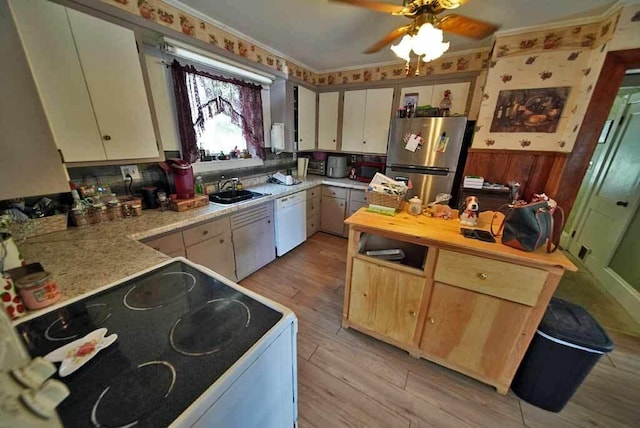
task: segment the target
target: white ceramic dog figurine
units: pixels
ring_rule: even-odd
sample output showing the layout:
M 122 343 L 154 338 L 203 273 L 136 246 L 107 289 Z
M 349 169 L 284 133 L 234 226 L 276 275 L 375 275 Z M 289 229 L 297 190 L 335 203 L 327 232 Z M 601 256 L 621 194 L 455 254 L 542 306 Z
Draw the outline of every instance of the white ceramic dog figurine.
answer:
M 477 196 L 468 196 L 465 200 L 464 206 L 459 213 L 459 218 L 461 225 L 470 226 L 476 226 L 477 224 L 479 209 L 479 202 Z

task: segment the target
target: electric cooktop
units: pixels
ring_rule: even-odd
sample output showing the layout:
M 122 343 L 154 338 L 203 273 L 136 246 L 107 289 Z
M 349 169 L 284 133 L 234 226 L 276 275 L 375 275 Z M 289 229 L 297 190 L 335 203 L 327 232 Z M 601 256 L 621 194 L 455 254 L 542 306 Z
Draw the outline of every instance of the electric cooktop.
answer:
M 57 409 L 63 424 L 69 427 L 127 427 L 131 426 L 150 427 L 167 426 L 175 419 L 281 319 L 283 315 L 206 274 L 180 261 L 175 261 L 86 298 L 20 324 L 16 327 L 32 357 L 42 356 L 101 327 L 107 328 L 107 334 L 118 333 L 118 339 L 113 345 L 101 351 L 89 362 L 71 375 L 60 379 L 69 387 L 71 394 Z

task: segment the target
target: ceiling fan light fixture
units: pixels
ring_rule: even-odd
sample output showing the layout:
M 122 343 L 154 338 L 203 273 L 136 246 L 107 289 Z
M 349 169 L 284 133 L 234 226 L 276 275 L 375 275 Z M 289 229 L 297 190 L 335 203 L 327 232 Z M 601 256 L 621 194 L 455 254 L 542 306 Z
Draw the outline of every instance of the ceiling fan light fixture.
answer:
M 404 59 L 406 61 L 410 61 L 410 54 L 413 44 L 412 40 L 412 36 L 406 34 L 397 45 L 393 45 L 390 47 L 394 54 L 400 58 Z

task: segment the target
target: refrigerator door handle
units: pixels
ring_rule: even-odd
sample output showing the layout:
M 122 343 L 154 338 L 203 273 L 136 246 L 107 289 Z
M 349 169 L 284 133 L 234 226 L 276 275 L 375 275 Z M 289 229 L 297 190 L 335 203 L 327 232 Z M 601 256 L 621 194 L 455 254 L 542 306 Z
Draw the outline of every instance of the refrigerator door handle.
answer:
M 439 167 L 419 166 L 403 165 L 391 164 L 391 170 L 395 172 L 400 172 L 421 174 L 434 175 L 444 176 L 449 175 L 450 171 L 448 167 Z

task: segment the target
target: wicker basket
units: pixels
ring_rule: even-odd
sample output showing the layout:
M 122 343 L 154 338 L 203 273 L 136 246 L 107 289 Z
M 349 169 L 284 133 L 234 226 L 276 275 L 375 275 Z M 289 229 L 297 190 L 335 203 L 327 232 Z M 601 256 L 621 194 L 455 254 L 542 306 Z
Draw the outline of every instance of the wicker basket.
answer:
M 380 193 L 367 190 L 365 192 L 367 202 L 371 205 L 379 205 L 396 209 L 401 209 L 404 201 L 404 194 L 400 195 L 392 195 L 384 193 Z
M 11 225 L 11 231 L 15 238 L 19 240 L 65 230 L 67 229 L 67 222 L 68 214 L 64 213 L 46 217 L 32 219 L 25 223 L 19 223 Z

